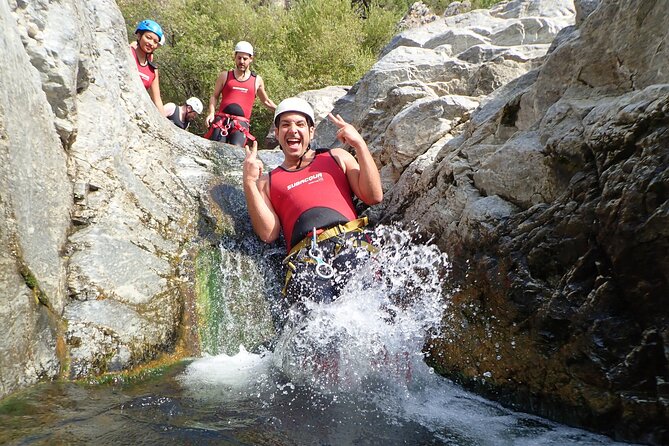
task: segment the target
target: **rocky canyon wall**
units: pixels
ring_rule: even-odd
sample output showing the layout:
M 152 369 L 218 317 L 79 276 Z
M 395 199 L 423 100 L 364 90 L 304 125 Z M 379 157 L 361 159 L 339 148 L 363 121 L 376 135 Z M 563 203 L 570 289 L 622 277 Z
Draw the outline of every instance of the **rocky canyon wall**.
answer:
M 444 320 L 444 336 L 430 344 L 431 363 L 444 374 L 505 403 L 561 421 L 602 431 L 618 438 L 661 444 L 669 442 L 667 392 L 669 373 L 669 269 L 667 259 L 669 211 L 668 178 L 669 48 L 666 43 L 666 3 L 616 0 L 604 2 L 514 1 L 502 3 L 486 11 L 475 11 L 441 19 L 398 35 L 377 64 L 335 104 L 335 110 L 361 127 L 382 170 L 385 192 L 384 205 L 370 212 L 377 220 L 416 223 L 449 254 L 453 263 L 453 282 L 444 285 L 452 306 Z M 323 122 L 318 129 L 330 144 L 332 127 Z
M 135 73 L 122 15 L 113 1 L 0 1 L 2 76 L 0 87 L 0 208 L 4 217 L 1 224 L 0 313 L 0 397 L 42 379 L 50 379 L 60 375 L 75 378 L 134 367 L 174 347 L 183 310 L 182 274 L 180 268 L 184 245 L 195 233 L 201 188 L 212 178 L 212 165 L 198 155 L 211 147 L 206 140 L 179 130 L 158 114 Z

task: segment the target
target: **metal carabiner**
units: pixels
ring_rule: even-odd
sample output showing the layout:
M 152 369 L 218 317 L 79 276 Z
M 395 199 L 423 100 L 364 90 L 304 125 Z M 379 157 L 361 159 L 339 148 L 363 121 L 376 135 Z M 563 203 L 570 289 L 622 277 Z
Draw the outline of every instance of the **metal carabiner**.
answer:
M 334 275 L 334 270 L 333 266 L 323 260 L 322 251 L 317 244 L 317 240 L 316 227 L 313 230 L 313 236 L 310 249 L 309 249 L 308 253 L 311 258 L 316 261 L 316 272 L 318 276 L 324 279 L 331 279 Z

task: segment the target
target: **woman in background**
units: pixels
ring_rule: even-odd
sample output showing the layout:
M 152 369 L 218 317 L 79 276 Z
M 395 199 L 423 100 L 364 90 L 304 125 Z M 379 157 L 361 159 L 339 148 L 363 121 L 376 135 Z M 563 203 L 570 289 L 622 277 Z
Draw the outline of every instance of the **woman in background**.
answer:
M 160 92 L 159 79 L 159 73 L 157 67 L 153 61 L 153 52 L 165 42 L 163 30 L 160 25 L 152 20 L 143 20 L 137 26 L 135 32 L 137 40 L 130 45 L 135 59 L 140 77 L 152 100 L 162 115 L 165 116 L 165 112 Z

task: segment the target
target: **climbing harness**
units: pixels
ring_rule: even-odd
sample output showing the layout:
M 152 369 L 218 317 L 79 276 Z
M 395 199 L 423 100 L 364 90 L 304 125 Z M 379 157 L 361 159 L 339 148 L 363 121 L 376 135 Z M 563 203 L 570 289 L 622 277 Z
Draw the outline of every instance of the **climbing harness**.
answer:
M 336 271 L 332 261 L 347 244 L 345 238 L 347 234 L 363 233 L 369 219 L 365 216 L 344 224 L 339 224 L 319 232 L 317 228 L 309 235 L 296 244 L 282 262 L 287 268 L 282 294 L 286 297 L 289 283 L 298 272 L 298 264 L 316 264 L 316 275 L 321 279 L 332 279 Z M 326 262 L 323 255 L 323 247 L 318 244 L 327 241 L 333 241 L 332 248 L 333 254 L 331 262 Z M 376 248 L 369 241 L 359 240 L 349 241 L 351 247 L 362 247 L 370 252 L 377 252 Z
M 236 131 L 241 132 L 246 136 L 247 140 L 254 141 L 257 139 L 250 133 L 248 128 L 242 125 L 241 122 L 250 123 L 249 119 L 244 117 L 220 112 L 215 114 L 215 117 L 208 132 L 204 137 L 208 139 L 210 138 L 216 128 L 220 129 L 221 133 L 221 137 L 225 137 Z
M 340 224 L 333 226 L 318 233 L 317 242 L 321 242 L 340 235 L 351 232 L 362 232 L 363 228 L 367 226 L 369 221 L 368 217 L 364 216 L 355 220 L 350 221 L 344 224 Z M 283 261 L 284 264 L 305 247 L 311 243 L 312 237 L 308 236 L 303 239 L 292 247 L 290 251 Z
M 316 274 L 323 279 L 328 279 L 334 277 L 334 269 L 332 265 L 328 263 L 323 259 L 323 255 L 322 250 L 318 247 L 317 240 L 317 234 L 316 229 L 314 226 L 312 233 L 313 234 L 312 239 L 311 246 L 309 250 L 309 256 L 316 261 Z

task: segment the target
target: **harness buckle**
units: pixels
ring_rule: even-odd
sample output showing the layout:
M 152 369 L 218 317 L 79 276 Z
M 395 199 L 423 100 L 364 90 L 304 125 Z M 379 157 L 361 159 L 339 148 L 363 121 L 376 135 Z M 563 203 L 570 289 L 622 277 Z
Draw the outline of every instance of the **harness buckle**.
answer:
M 323 259 L 323 255 L 322 250 L 318 247 L 317 240 L 317 235 L 316 228 L 313 228 L 313 232 L 311 244 L 308 253 L 311 258 L 316 261 L 316 273 L 320 278 L 325 279 L 331 279 L 334 275 L 334 269 L 332 265 L 328 263 Z
M 219 112 L 215 116 L 222 118 L 212 123 L 212 128 L 220 128 L 222 136 L 227 136 L 234 131 L 242 132 L 248 140 L 256 141 L 256 138 L 251 134 L 249 129 L 242 125 L 241 122 L 249 123 L 249 120 L 244 117 Z

